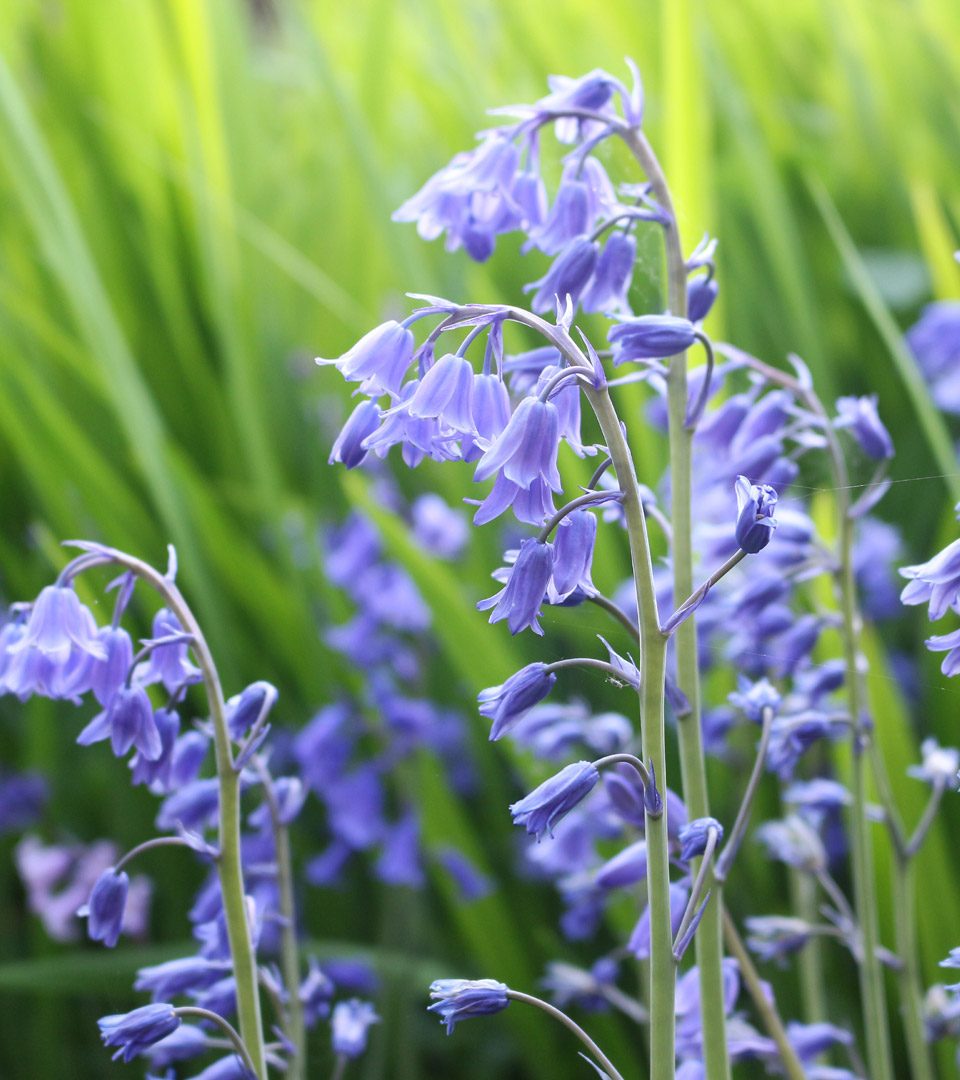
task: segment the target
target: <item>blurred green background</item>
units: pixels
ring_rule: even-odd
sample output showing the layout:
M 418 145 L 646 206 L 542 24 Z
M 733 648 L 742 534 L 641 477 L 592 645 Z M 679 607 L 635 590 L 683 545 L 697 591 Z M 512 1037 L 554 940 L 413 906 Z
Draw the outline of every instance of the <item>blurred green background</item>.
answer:
M 954 0 L 740 0 L 736 5 L 676 0 L 524 0 L 362 0 L 349 5 L 285 0 L 3 0 L 0 22 L 0 586 L 5 600 L 32 597 L 62 560 L 58 540 L 84 535 L 162 562 L 167 542 L 179 547 L 182 585 L 197 607 L 231 692 L 259 677 L 280 686 L 283 722 L 296 726 L 342 685 L 343 673 L 317 637 L 317 620 L 338 611 L 318 565 L 315 530 L 364 496 L 364 484 L 325 463 L 347 396 L 339 378 L 313 368 L 314 355 L 336 356 L 377 321 L 406 309 L 405 291 L 510 300 L 534 274 L 508 244 L 483 268 L 390 222 L 390 211 L 486 124 L 485 108 L 540 97 L 547 73 L 581 74 L 598 65 L 622 75 L 625 54 L 638 60 L 647 90 L 647 124 L 673 184 L 688 248 L 706 231 L 719 237 L 720 305 L 711 330 L 774 362 L 796 350 L 812 367 L 822 395 L 875 392 L 899 448 L 894 468 L 896 484 L 881 511 L 906 529 L 907 561 L 928 557 L 945 538 L 959 479 L 946 426 L 926 415 L 898 335 L 930 296 L 957 296 L 956 225 L 960 216 L 960 10 Z M 309 902 L 314 937 L 360 943 L 384 961 L 389 980 L 381 1031 L 356 1076 L 583 1076 L 571 1047 L 537 1022 L 479 1024 L 448 1042 L 422 1012 L 425 981 L 454 973 L 534 980 L 557 949 L 551 890 L 510 882 L 500 898 L 463 910 L 440 890 L 413 898 L 360 882 L 367 904 L 336 896 Z M 0 867 L 0 1076 L 123 1076 L 97 1045 L 95 1016 L 130 1007 L 129 979 L 142 954 L 52 947 L 28 916 L 5 849 Z M 70 707 L 0 701 L 0 740 L 6 765 L 47 770 L 55 791 L 44 834 L 134 843 L 148 832 L 155 805 L 111 760 L 73 750 L 76 720 Z M 464 573 L 428 567 L 394 527 L 388 537 L 454 635 L 442 639 L 436 683 L 469 712 L 474 692 L 520 666 L 529 647 L 470 611 L 499 555 L 494 535 L 477 536 Z M 897 779 L 926 732 L 953 739 L 958 698 L 927 658 L 920 707 L 908 717 L 877 646 L 872 684 L 883 743 Z M 960 940 L 960 866 L 946 848 L 947 821 L 923 858 L 921 905 L 925 974 Z M 500 805 L 467 818 L 434 781 L 427 833 L 466 844 L 506 878 L 510 846 Z M 157 941 L 183 942 L 191 880 L 180 880 L 173 860 L 158 892 Z M 409 492 L 434 487 L 456 502 L 464 475 L 430 466 L 400 479 Z M 743 890 L 775 905 L 783 883 L 746 859 Z M 922 785 L 897 780 L 909 818 L 920 812 Z M 911 617 L 893 635 L 915 653 L 922 623 Z M 505 784 L 500 750 L 481 750 Z M 627 1033 L 607 1024 L 611 1047 L 626 1046 Z M 854 1007 L 838 989 L 837 1016 Z M 716 771 L 718 790 L 740 782 Z

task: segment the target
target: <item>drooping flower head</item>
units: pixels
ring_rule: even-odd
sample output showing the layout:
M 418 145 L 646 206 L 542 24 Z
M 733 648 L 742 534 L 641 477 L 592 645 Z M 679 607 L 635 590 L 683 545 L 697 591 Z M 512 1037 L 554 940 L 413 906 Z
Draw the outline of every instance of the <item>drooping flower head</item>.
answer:
M 445 1026 L 448 1035 L 452 1034 L 457 1022 L 470 1017 L 491 1015 L 505 1009 L 509 1003 L 506 985 L 491 979 L 474 980 L 454 979 L 435 980 L 430 987 L 430 996 L 433 1002 L 427 1010 L 438 1015 Z

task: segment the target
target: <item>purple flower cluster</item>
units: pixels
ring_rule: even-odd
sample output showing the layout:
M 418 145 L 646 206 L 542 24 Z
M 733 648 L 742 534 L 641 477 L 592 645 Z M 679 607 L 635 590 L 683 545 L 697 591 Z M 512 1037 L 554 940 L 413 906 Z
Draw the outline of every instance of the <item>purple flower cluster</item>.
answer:
M 173 566 L 165 576 L 128 555 L 95 545 L 83 545 L 84 552 L 30 605 L 16 605 L 0 634 L 2 688 L 23 698 L 33 694 L 81 701 L 88 693 L 101 708 L 76 738 L 82 746 L 107 741 L 116 757 L 126 757 L 132 780 L 163 799 L 155 822 L 161 834 L 120 857 L 114 844 L 45 846 L 33 835 L 20 841 L 16 859 L 30 905 L 54 938 L 67 941 L 77 935 L 77 914 L 87 919 L 88 937 L 113 948 L 122 933 L 144 937 L 152 888 L 147 878 L 126 871 L 126 863 L 155 846 L 186 847 L 211 869 L 189 913 L 197 954 L 140 970 L 134 988 L 151 994 L 154 1004 L 100 1020 L 103 1042 L 126 1061 L 145 1055 L 154 1071 L 204 1055 L 222 1046 L 210 1024 L 231 1031 L 239 1053 L 220 1059 L 197 1075 L 203 1079 L 251 1076 L 249 1052 L 228 1022 L 240 1013 L 234 915 L 228 914 L 221 872 L 222 845 L 234 842 L 220 815 L 224 786 L 223 758 L 237 792 L 254 791 L 260 804 L 248 810 L 238 838 L 244 925 L 260 981 L 274 997 L 283 1039 L 265 1057 L 277 1069 L 305 1051 L 302 1030 L 329 1018 L 334 1053 L 350 1059 L 361 1054 L 376 1014 L 370 1004 L 353 997 L 334 1004 L 336 992 L 365 993 L 371 989 L 369 973 L 309 962 L 307 974 L 291 985 L 289 965 L 282 976 L 269 958 L 280 953 L 283 934 L 297 934 L 286 832 L 305 804 L 306 787 L 298 774 L 273 776 L 261 751 L 278 693 L 270 684 L 258 681 L 224 702 L 215 669 L 192 621 L 188 632 L 171 608 L 187 611 L 173 580 Z M 124 567 L 111 624 L 100 628 L 73 588 L 74 577 L 100 565 Z M 146 580 L 169 601 L 154 616 L 151 635 L 136 650 L 121 622 L 137 580 Z M 43 796 L 33 777 L 5 781 L 18 800 L 6 817 L 19 824 Z M 203 681 L 213 718 L 185 726 L 180 716 L 190 707 L 189 689 Z M 382 573 L 376 586 L 384 603 L 405 584 Z M 420 626 L 427 609 L 405 600 L 407 626 Z M 198 1023 L 182 1023 L 182 1015 L 201 1017 Z M 204 774 L 215 757 L 218 774 Z
M 463 797 L 475 790 L 475 775 L 467 745 L 463 717 L 418 693 L 424 677 L 424 645 L 430 625 L 430 612 L 411 577 L 385 555 L 379 532 L 371 520 L 355 511 L 342 525 L 326 534 L 324 567 L 331 582 L 345 592 L 356 609 L 349 621 L 326 631 L 326 641 L 365 676 L 362 692 L 325 706 L 296 734 L 292 753 L 305 787 L 324 805 L 330 845 L 306 865 L 306 878 L 315 886 L 336 887 L 351 860 L 362 854 L 375 856 L 374 873 L 387 885 L 421 888 L 426 882 L 426 867 L 434 862 L 451 878 L 465 900 L 477 899 L 490 892 L 491 884 L 466 856 L 449 848 L 428 848 L 421 835 L 416 791 L 399 789 L 391 780 L 395 769 L 408 757 L 426 750 L 444 765 L 449 785 Z M 443 559 L 453 556 L 447 538 L 462 526 L 463 516 L 436 499 L 429 510 L 437 545 L 433 552 Z M 380 497 L 397 512 L 406 512 L 398 495 L 384 483 L 379 488 Z M 422 518 L 415 503 L 410 509 L 414 527 Z

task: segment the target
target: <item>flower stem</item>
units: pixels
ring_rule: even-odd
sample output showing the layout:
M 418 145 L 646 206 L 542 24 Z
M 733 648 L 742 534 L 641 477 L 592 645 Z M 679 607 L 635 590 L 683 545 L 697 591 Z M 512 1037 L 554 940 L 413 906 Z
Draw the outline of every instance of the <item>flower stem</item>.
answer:
M 894 861 L 893 876 L 893 893 L 895 920 L 896 950 L 902 964 L 897 974 L 900 993 L 900 1003 L 912 1080 L 933 1080 L 934 1073 L 928 1044 L 926 1040 L 923 1013 L 923 990 L 918 961 L 915 915 L 915 886 L 912 858 L 897 857 Z
M 846 668 L 846 689 L 853 726 L 852 781 L 852 862 L 855 905 L 862 938 L 862 956 L 860 966 L 860 981 L 869 1072 L 872 1080 L 894 1080 L 883 973 L 876 951 L 879 940 L 876 884 L 869 821 L 867 814 L 867 746 L 872 737 L 864 722 L 864 704 L 862 700 L 859 636 L 861 621 L 857 606 L 855 574 L 853 564 L 853 522 L 849 516 L 848 493 L 842 489 L 837 493 L 840 515 L 840 578 L 843 614 L 844 657 Z M 845 466 L 838 469 L 837 486 L 845 489 L 848 481 Z M 835 449 L 832 456 L 842 464 L 842 459 Z
M 239 1034 L 230 1023 L 216 1012 L 197 1006 L 180 1006 L 173 1011 L 180 1017 L 195 1017 L 216 1025 L 224 1032 L 246 1068 L 253 1072 L 254 1065 L 248 1050 Z
M 638 605 L 641 646 L 641 727 L 643 760 L 652 768 L 660 786 L 666 787 L 664 700 L 666 639 L 660 630 L 652 563 L 645 517 L 634 466 L 619 419 L 607 389 L 584 388 L 597 417 L 609 451 L 623 498 L 624 519 L 627 527 Z M 656 818 L 647 813 L 645 825 L 648 859 L 647 873 L 651 934 L 650 982 L 650 1080 L 672 1080 L 675 1073 L 675 968 L 671 927 L 667 816 L 666 810 Z
M 281 960 L 287 996 L 284 1010 L 287 1024 L 286 1034 L 294 1049 L 285 1076 L 287 1080 L 298 1080 L 307 1075 L 306 1044 L 303 1002 L 300 997 L 300 963 L 289 832 L 282 820 L 272 776 L 263 760 L 255 756 L 254 765 L 261 778 L 273 832 L 279 894 L 279 909 L 281 917 Z
M 721 885 L 725 882 L 748 827 L 750 814 L 765 762 L 773 723 L 773 710 L 766 706 L 762 711 L 762 730 L 755 763 L 740 805 L 738 813 L 723 852 L 716 862 L 714 876 L 717 883 Z
M 611 1080 L 623 1080 L 622 1076 L 588 1034 L 566 1014 L 548 1002 L 531 995 L 510 989 L 505 993 L 508 998 L 537 1007 L 567 1027 L 586 1047 L 607 1074 Z
M 725 907 L 718 906 L 722 912 L 723 928 L 728 948 L 738 963 L 741 976 L 747 988 L 756 1009 L 769 1035 L 777 1044 L 784 1070 L 789 1080 L 804 1080 L 806 1072 L 788 1038 L 782 1021 L 774 1003 L 768 996 L 767 989 L 760 977 L 732 919 Z
M 671 358 L 667 382 L 671 492 L 672 555 L 675 598 L 689 597 L 694 589 L 691 510 L 693 429 L 687 426 L 687 361 L 685 352 Z M 690 712 L 677 721 L 684 800 L 692 819 L 710 815 L 701 725 L 701 696 L 695 620 L 691 617 L 678 627 L 675 636 L 677 682 L 690 704 Z M 718 892 L 707 907 L 696 934 L 695 947 L 700 979 L 706 1080 L 730 1080 L 723 995 L 720 897 Z M 687 314 L 687 272 L 670 189 L 656 155 L 639 127 L 618 131 L 650 183 L 653 196 L 665 214 L 664 239 L 667 267 L 667 297 L 669 312 L 679 317 Z

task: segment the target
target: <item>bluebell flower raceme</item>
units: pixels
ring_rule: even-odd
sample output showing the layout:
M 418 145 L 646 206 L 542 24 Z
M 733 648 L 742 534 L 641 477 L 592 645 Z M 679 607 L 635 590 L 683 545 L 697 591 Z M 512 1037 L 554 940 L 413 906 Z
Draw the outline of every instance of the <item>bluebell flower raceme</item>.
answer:
M 441 979 L 433 982 L 430 987 L 430 996 L 433 1003 L 427 1007 L 429 1011 L 439 1016 L 448 1034 L 452 1034 L 456 1023 L 471 1017 L 491 1015 L 504 1009 L 509 1005 L 508 987 L 504 984 L 491 979 L 474 980 L 454 979 Z

